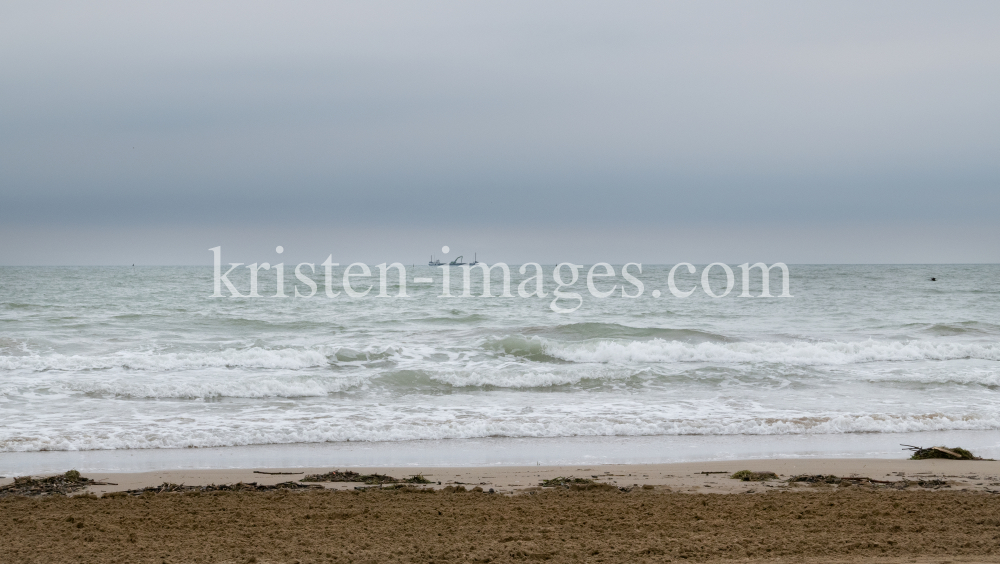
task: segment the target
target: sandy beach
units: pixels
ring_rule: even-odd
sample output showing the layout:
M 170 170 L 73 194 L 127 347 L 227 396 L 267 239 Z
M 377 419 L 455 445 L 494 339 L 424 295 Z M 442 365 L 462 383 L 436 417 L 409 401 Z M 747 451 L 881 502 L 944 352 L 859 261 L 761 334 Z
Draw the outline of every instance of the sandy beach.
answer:
M 785 459 L 648 465 L 420 468 L 349 468 L 361 474 L 373 472 L 398 478 L 421 475 L 432 483 L 395 488 L 354 482 L 320 483 L 311 489 L 252 492 L 120 493 L 168 483 L 196 486 L 254 482 L 262 486 L 300 480 L 308 474 L 328 472 L 333 468 L 186 470 L 128 474 L 87 474 L 87 478 L 115 484 L 92 486 L 75 496 L 11 497 L 0 499 L 0 562 L 289 562 L 661 562 L 678 561 L 875 562 L 1000 562 L 1000 467 L 995 461 L 901 460 L 867 459 L 805 460 Z M 732 471 L 775 472 L 776 479 L 746 482 L 728 477 Z M 590 480 L 581 486 L 540 487 L 539 483 L 559 477 Z M 787 481 L 802 474 L 852 478 L 835 483 Z
M 444 467 L 353 467 L 344 469 L 364 474 L 378 473 L 399 478 L 421 475 L 433 482 L 420 487 L 439 489 L 449 486 L 493 488 L 496 493 L 516 493 L 538 488 L 540 482 L 558 477 L 584 478 L 621 487 L 640 487 L 648 485 L 673 492 L 696 493 L 741 493 L 799 489 L 802 485 L 779 480 L 760 482 L 746 482 L 729 479 L 728 475 L 741 470 L 774 472 L 780 478 L 802 475 L 827 475 L 872 478 L 879 486 L 901 485 L 905 482 L 939 480 L 947 482 L 949 490 L 1000 492 L 1000 462 L 982 461 L 863 459 L 776 459 L 771 460 L 715 461 L 662 464 L 616 465 Z M 308 475 L 329 472 L 337 467 L 314 467 L 310 468 L 268 468 L 173 470 L 133 473 L 84 473 L 90 479 L 115 484 L 89 487 L 86 491 L 97 495 L 156 486 L 166 483 L 201 486 L 242 482 L 268 485 L 298 480 Z M 319 484 L 328 489 L 352 491 L 365 484 L 327 482 Z M 0 487 L 13 481 L 12 475 L 0 479 Z

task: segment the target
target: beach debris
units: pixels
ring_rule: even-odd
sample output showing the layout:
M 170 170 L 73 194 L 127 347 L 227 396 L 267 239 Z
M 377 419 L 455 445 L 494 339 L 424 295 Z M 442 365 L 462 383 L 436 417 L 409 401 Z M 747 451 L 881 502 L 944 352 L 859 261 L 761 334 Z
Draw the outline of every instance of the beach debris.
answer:
M 951 487 L 946 481 L 938 479 L 932 479 L 930 480 L 919 480 L 915 481 L 903 480 L 902 487 L 907 487 L 914 484 L 920 487 L 925 488 L 937 489 Z
M 834 475 L 798 475 L 788 478 L 786 481 L 790 483 L 794 483 L 801 482 L 819 484 L 841 484 L 844 479 Z
M 0 487 L 0 497 L 17 496 L 23 496 L 34 497 L 52 495 L 65 495 L 79 491 L 93 485 L 117 485 L 107 482 L 102 482 L 83 477 L 77 470 L 71 470 L 61 475 L 38 478 L 28 476 L 20 477 L 15 477 L 13 483 Z
M 293 475 L 304 474 L 304 472 L 277 472 L 257 471 L 252 472 L 256 474 L 273 475 Z
M 367 484 L 393 484 L 397 483 L 414 484 L 428 484 L 432 482 L 420 474 L 414 475 L 410 477 L 402 479 L 376 473 L 370 474 L 362 474 L 351 471 L 345 471 L 336 470 L 322 474 L 308 475 L 301 479 L 302 482 L 359 482 Z
M 381 491 L 390 490 L 394 490 L 413 493 L 433 493 L 436 491 L 432 488 L 418 487 L 411 483 L 396 483 L 392 484 L 380 484 L 360 486 L 353 487 L 355 491 L 369 491 L 376 490 Z
M 718 474 L 727 474 L 730 472 L 726 471 L 702 471 L 698 473 L 705 475 Z
M 778 477 L 774 472 L 766 471 L 755 472 L 748 470 L 742 470 L 732 474 L 729 478 L 744 481 L 768 481 L 777 479 Z
M 539 485 L 543 487 L 569 487 L 573 485 L 591 484 L 595 483 L 593 479 L 585 478 L 563 477 L 557 477 L 555 478 L 547 479 L 540 482 Z
M 624 488 L 618 487 L 614 485 L 606 483 L 576 483 L 568 486 L 569 489 L 573 491 L 630 491 L 632 487 Z
M 791 476 L 787 481 L 788 483 L 799 482 L 818 484 L 825 484 L 845 486 L 870 484 L 871 485 L 881 485 L 898 489 L 904 489 L 914 485 L 924 488 L 938 489 L 944 487 L 951 487 L 948 483 L 940 479 L 918 480 L 909 480 L 905 479 L 896 481 L 892 480 L 880 480 L 867 477 L 840 477 L 833 475 L 804 475 Z
M 323 486 L 303 484 L 290 481 L 272 485 L 261 485 L 254 482 L 247 483 L 241 482 L 233 484 L 223 484 L 219 485 L 213 484 L 205 486 L 190 486 L 165 482 L 159 486 L 155 486 L 118 492 L 105 493 L 102 497 L 119 497 L 138 496 L 146 494 L 177 493 L 241 492 L 263 492 L 281 490 L 302 490 L 323 489 Z
M 913 451 L 910 460 L 935 459 L 970 460 L 983 460 L 966 449 L 959 447 L 951 447 L 937 446 L 926 448 L 910 445 L 901 444 L 906 449 L 903 449 Z
M 865 482 L 887 484 L 894 484 L 898 482 L 893 481 L 881 480 L 873 479 L 869 477 L 841 477 L 840 480 L 843 481 L 850 481 Z
M 373 484 L 396 483 L 400 481 L 396 478 L 386 475 L 376 473 L 364 475 L 353 471 L 345 471 L 335 470 L 322 474 L 308 475 L 301 479 L 302 482 L 359 482 L 367 484 Z
M 557 477 L 544 480 L 539 483 L 540 488 L 556 488 L 560 487 L 575 491 L 590 491 L 594 490 L 601 491 L 630 491 L 633 487 L 626 488 L 607 483 L 596 482 L 592 479 L 586 478 L 564 477 Z

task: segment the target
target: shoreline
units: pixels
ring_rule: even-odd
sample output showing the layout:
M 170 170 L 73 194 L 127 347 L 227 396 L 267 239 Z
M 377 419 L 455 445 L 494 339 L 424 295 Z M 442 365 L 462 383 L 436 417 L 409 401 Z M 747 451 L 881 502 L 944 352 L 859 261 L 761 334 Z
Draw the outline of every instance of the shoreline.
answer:
M 427 468 L 649 464 L 778 459 L 797 460 L 842 459 L 873 459 L 898 460 L 909 456 L 899 444 L 963 446 L 982 458 L 1000 458 L 1000 437 L 995 431 L 965 430 L 910 433 L 881 433 L 805 435 L 664 435 L 640 436 L 513 437 L 356 442 L 268 444 L 236 446 L 168 449 L 60 450 L 0 453 L 0 476 L 56 474 L 72 468 L 87 473 L 127 473 L 184 470 L 258 468 Z
M 262 467 L 219 469 L 179 469 L 148 472 L 82 472 L 87 479 L 114 484 L 90 486 L 82 492 L 98 495 L 160 486 L 165 483 L 199 486 L 245 483 L 272 485 L 288 481 L 299 482 L 307 475 L 347 469 L 362 474 L 378 473 L 401 479 L 420 474 L 432 483 L 418 487 L 436 489 L 460 486 L 470 489 L 477 487 L 505 494 L 515 494 L 539 489 L 540 481 L 562 477 L 583 479 L 620 488 L 641 488 L 648 485 L 658 490 L 688 493 L 760 493 L 768 491 L 803 491 L 817 487 L 811 484 L 788 482 L 789 477 L 803 475 L 831 475 L 843 478 L 870 478 L 873 484 L 888 487 L 1000 493 L 1000 461 L 935 459 L 923 460 L 846 458 L 828 459 L 793 459 L 786 458 L 649 464 L 606 464 L 594 465 L 433 467 L 427 466 L 274 468 Z M 739 470 L 776 473 L 777 478 L 769 481 L 741 481 L 728 477 Z M 355 482 L 309 482 L 330 490 L 349 491 L 372 486 Z M 0 479 L 0 486 L 12 483 L 14 476 L 10 475 Z M 935 483 L 934 487 L 920 487 L 918 482 Z

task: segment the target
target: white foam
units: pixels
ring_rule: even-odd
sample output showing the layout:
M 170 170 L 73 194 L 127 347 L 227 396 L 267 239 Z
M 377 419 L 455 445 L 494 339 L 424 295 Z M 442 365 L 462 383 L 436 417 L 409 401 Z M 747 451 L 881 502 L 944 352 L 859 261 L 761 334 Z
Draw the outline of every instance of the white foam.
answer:
M 544 351 L 554 357 L 574 362 L 631 364 L 644 363 L 696 362 L 730 364 L 768 363 L 798 365 L 839 365 L 891 361 L 944 360 L 968 359 L 1000 360 L 1000 345 L 917 341 L 879 341 L 871 340 L 852 342 L 766 342 L 704 343 L 692 344 L 676 341 L 667 341 L 659 338 L 646 341 L 626 341 L 600 340 L 577 343 L 562 343 L 546 341 Z
M 640 341 L 597 340 L 568 343 L 536 338 L 529 341 L 550 357 L 577 363 L 636 364 L 693 362 L 727 364 L 844 365 L 877 362 L 974 359 L 1000 361 L 1000 345 L 990 344 L 917 341 L 796 342 L 779 342 L 689 343 L 659 339 Z M 0 356 L 0 371 L 83 371 L 121 369 L 125 370 L 168 372 L 207 368 L 235 368 L 273 370 L 301 370 L 337 364 L 345 365 L 406 356 L 400 347 L 371 347 L 361 350 L 342 347 L 325 346 L 306 348 L 230 348 L 218 351 L 181 353 L 163 353 L 144 351 L 125 351 L 101 355 L 34 354 L 19 356 Z M 460 357 L 450 362 L 463 364 Z
M 170 398 L 182 399 L 243 398 L 271 398 L 322 397 L 331 393 L 340 392 L 363 383 L 364 379 L 356 376 L 336 378 L 282 378 L 274 377 L 195 379 L 179 379 L 138 381 L 123 379 L 115 379 L 108 381 L 62 381 L 62 387 L 71 391 L 125 398 L 165 399 Z
M 900 371 L 864 373 L 856 374 L 857 378 L 864 379 L 874 382 L 902 382 L 916 384 L 927 384 L 946 385 L 950 384 L 969 385 L 976 385 L 990 387 L 1000 387 L 1000 372 L 986 369 L 965 369 L 950 366 L 936 371 L 910 371 L 904 372 Z
M 210 352 L 170 353 L 124 351 L 106 355 L 65 355 L 56 353 L 43 355 L 19 356 L 0 356 L 0 370 L 26 370 L 38 372 L 50 370 L 77 371 L 118 369 L 167 372 L 205 368 L 234 368 L 298 370 L 329 365 L 330 361 L 324 349 L 269 349 L 254 347 L 245 349 L 228 349 Z
M 698 421 L 681 421 L 658 418 L 647 412 L 580 420 L 556 412 L 514 417 L 511 413 L 477 417 L 441 413 L 416 415 L 397 413 L 394 420 L 359 416 L 347 418 L 293 418 L 261 422 L 250 419 L 214 420 L 203 417 L 195 427 L 183 427 L 147 421 L 145 425 L 97 432 L 80 429 L 75 431 L 35 429 L 32 435 L 17 435 L 17 430 L 5 429 L 0 436 L 0 452 L 205 447 L 355 441 L 396 441 L 498 437 L 642 436 L 661 435 L 765 435 L 869 433 L 895 433 L 954 430 L 1000 430 L 1000 420 L 997 416 L 928 414 L 922 415 L 859 415 L 843 414 L 820 417 L 785 418 L 720 418 Z
M 519 363 L 512 363 L 498 367 L 481 363 L 462 369 L 445 368 L 431 375 L 431 379 L 455 387 L 484 387 L 489 386 L 501 388 L 539 388 L 577 384 L 587 379 L 617 380 L 630 378 L 645 370 L 628 369 L 624 370 L 606 367 L 582 367 L 578 366 L 535 368 Z

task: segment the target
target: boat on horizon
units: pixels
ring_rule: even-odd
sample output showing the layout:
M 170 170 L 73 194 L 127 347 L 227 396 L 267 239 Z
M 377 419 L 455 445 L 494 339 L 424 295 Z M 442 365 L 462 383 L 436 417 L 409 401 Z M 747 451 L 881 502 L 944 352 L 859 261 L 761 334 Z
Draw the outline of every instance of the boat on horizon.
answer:
M 478 264 L 477 255 L 478 254 L 474 254 L 474 261 L 467 263 L 463 262 L 464 256 L 461 255 L 449 263 L 445 263 L 439 260 L 435 260 L 431 254 L 431 259 L 428 263 L 428 266 L 434 267 L 437 266 L 443 266 L 447 264 L 449 266 L 457 266 L 468 265 L 473 266 Z
M 478 264 L 477 255 L 474 255 L 474 260 L 468 263 L 462 262 L 464 257 L 460 255 L 455 259 L 449 263 L 449 266 L 456 266 L 467 265 L 472 266 Z

